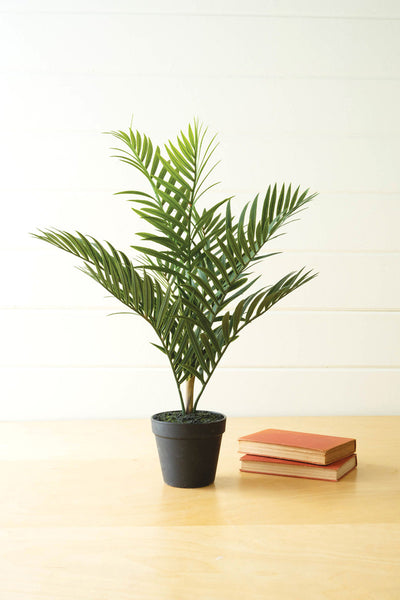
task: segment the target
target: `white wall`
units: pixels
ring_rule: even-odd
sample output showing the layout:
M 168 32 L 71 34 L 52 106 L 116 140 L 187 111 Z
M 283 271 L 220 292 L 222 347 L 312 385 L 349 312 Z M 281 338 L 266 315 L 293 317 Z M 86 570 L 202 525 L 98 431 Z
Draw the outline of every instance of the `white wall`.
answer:
M 46 226 L 82 230 L 128 250 L 139 225 L 127 202 L 112 192 L 129 188 L 138 175 L 108 156 L 111 139 L 101 131 L 128 127 L 133 113 L 134 125 L 161 142 L 185 126 L 195 114 L 220 134 L 221 185 L 214 198 L 237 194 L 236 209 L 272 182 L 293 182 L 319 192 L 319 197 L 273 246 L 287 252 L 265 264 L 266 282 L 305 264 L 321 272 L 318 278 L 286 299 L 242 336 L 227 356 L 203 398 L 202 407 L 225 411 L 228 415 L 399 414 L 400 252 L 399 228 L 400 210 L 399 154 L 400 146 L 400 3 L 395 1 L 239 0 L 188 1 L 88 0 L 1 0 L 0 5 L 0 65 L 2 88 L 0 97 L 2 228 L 0 251 L 2 270 L 1 311 L 1 419 L 90 418 L 147 416 L 156 411 L 178 407 L 177 392 L 163 356 L 148 343 L 151 333 L 140 321 L 129 316 L 105 316 L 120 307 L 97 284 L 72 267 L 78 263 L 72 257 L 29 237 L 28 232 Z

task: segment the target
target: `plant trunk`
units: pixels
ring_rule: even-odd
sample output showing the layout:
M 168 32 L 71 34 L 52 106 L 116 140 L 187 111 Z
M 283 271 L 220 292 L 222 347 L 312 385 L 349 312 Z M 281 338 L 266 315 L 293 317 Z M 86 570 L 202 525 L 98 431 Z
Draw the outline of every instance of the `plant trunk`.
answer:
M 192 413 L 193 411 L 193 402 L 194 388 L 195 378 L 196 377 L 193 376 L 189 377 L 186 383 L 186 406 L 185 410 L 186 414 Z

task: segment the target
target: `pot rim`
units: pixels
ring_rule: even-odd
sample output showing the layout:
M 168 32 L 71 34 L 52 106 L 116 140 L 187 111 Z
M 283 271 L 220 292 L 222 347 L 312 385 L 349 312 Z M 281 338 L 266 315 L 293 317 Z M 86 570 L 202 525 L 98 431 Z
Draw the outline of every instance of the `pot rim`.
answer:
M 181 412 L 178 410 L 167 410 L 156 413 L 151 416 L 151 420 L 160 423 L 167 425 L 183 425 L 187 426 L 198 425 L 202 426 L 205 425 L 210 425 L 214 423 L 218 423 L 227 419 L 226 415 L 218 411 L 204 410 L 203 408 L 200 412 L 208 413 L 214 415 L 220 415 L 221 418 L 215 420 L 207 423 L 181 423 L 177 422 L 165 421 L 157 418 L 158 416 L 173 412 Z
M 215 421 L 204 423 L 177 423 L 158 420 L 156 417 L 164 412 L 172 412 L 170 411 L 163 411 L 152 416 L 151 419 L 152 431 L 156 436 L 173 438 L 178 439 L 184 439 L 210 437 L 221 435 L 224 433 L 226 426 L 226 416 L 221 413 L 216 413 L 213 411 L 205 411 L 211 413 L 221 415 L 221 418 Z

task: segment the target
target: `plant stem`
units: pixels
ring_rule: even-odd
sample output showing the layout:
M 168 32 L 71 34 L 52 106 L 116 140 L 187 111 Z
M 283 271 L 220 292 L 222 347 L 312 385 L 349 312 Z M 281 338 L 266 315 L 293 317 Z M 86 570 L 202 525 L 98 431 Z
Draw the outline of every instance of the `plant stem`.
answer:
M 187 379 L 186 388 L 186 411 L 185 409 L 186 414 L 192 413 L 193 411 L 193 404 L 194 388 L 195 378 L 196 377 L 192 376 Z

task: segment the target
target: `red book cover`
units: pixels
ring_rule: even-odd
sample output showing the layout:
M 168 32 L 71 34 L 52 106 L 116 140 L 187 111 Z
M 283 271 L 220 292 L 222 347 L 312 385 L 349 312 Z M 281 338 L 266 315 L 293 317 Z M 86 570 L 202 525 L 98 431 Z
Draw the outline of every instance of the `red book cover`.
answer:
M 275 429 L 267 429 L 244 436 L 239 438 L 239 450 L 248 453 L 279 458 L 289 459 L 320 464 L 327 464 L 343 457 L 348 456 L 354 453 L 356 448 L 356 440 L 351 438 Z
M 349 457 L 344 458 L 328 465 L 317 465 L 310 463 L 301 463 L 297 461 L 293 461 L 253 455 L 247 454 L 241 457 L 241 471 L 245 472 L 306 478 L 337 481 L 357 466 L 357 457 L 355 454 Z

